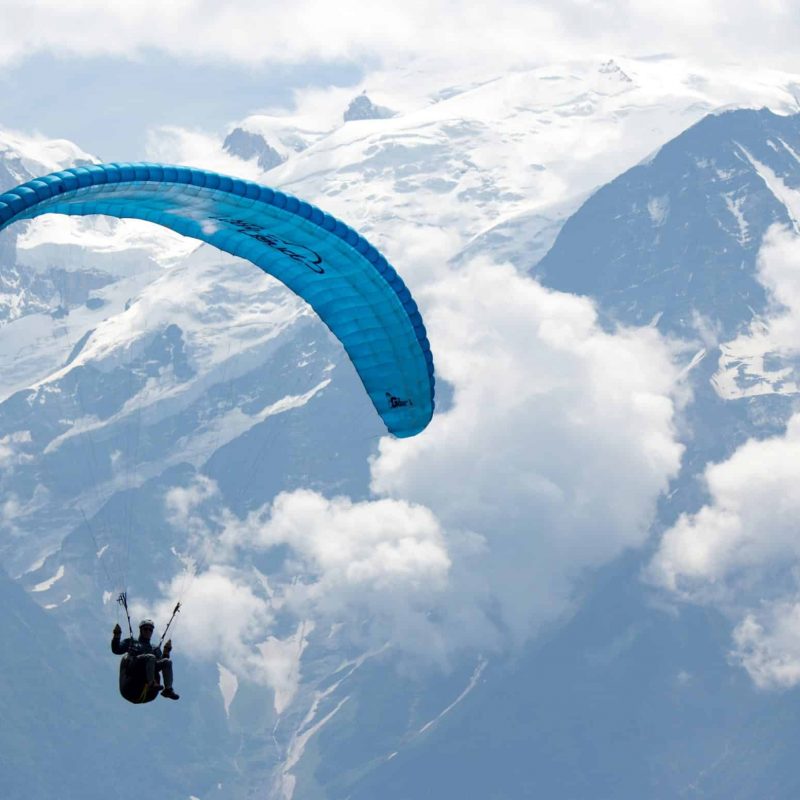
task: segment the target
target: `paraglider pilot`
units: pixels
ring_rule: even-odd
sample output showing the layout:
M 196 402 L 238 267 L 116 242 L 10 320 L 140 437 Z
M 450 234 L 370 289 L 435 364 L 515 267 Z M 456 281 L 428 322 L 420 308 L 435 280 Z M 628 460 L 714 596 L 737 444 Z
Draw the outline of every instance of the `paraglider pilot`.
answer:
M 150 641 L 155 627 L 152 620 L 145 619 L 140 622 L 138 640 L 131 637 L 121 640 L 121 628 L 119 624 L 115 625 L 110 648 L 114 654 L 123 656 L 120 665 L 119 687 L 121 695 L 130 702 L 139 704 L 153 701 L 159 692 L 164 697 L 178 701 L 179 697 L 173 690 L 173 670 L 170 655 L 172 648 L 171 639 L 164 643 L 163 653 L 159 645 L 153 646 Z M 159 672 L 163 679 L 163 687 L 158 681 Z

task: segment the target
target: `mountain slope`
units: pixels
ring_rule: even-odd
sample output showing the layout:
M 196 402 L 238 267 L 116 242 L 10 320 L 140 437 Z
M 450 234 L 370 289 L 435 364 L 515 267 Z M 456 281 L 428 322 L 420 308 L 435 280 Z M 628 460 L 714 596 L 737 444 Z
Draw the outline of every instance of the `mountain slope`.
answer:
M 696 324 L 696 314 L 714 321 L 721 337 L 732 337 L 752 315 L 763 312 L 767 296 L 756 276 L 755 259 L 767 229 L 775 223 L 788 226 L 797 224 L 790 192 L 800 184 L 800 118 L 779 116 L 766 109 L 760 111 L 742 110 L 707 117 L 661 149 L 651 160 L 630 170 L 594 194 L 566 224 L 553 247 L 532 272 L 553 288 L 592 295 L 611 316 L 628 323 L 646 324 L 658 314 L 659 328 L 683 335 Z

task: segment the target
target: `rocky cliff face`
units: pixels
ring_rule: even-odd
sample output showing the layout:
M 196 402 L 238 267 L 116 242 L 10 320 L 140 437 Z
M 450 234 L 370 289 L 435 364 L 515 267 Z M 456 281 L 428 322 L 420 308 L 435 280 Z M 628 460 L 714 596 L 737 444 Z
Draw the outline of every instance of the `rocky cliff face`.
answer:
M 286 160 L 284 156 L 268 143 L 263 136 L 237 127 L 232 130 L 224 140 L 223 147 L 225 151 L 244 160 L 255 159 L 257 164 L 262 170 L 267 171 L 280 164 Z

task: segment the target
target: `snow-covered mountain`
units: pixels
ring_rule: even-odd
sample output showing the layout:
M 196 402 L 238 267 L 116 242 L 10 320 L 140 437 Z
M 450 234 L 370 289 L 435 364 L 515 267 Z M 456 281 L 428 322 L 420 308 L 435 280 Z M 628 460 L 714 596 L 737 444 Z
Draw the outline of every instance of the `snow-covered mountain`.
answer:
M 635 551 L 583 579 L 581 611 L 510 655 L 499 648 L 463 647 L 436 665 L 399 657 L 381 628 L 389 618 L 378 593 L 325 609 L 326 567 L 302 571 L 316 545 L 256 547 L 259 530 L 275 522 L 264 510 L 281 491 L 303 490 L 350 500 L 323 508 L 331 528 L 371 493 L 369 466 L 383 431 L 337 342 L 299 300 L 250 265 L 138 223 L 53 218 L 0 234 L 0 479 L 3 487 L 1 563 L 17 584 L 1 579 L 10 618 L 4 667 L 20 678 L 19 696 L 7 696 L 4 719 L 26 720 L 22 707 L 50 707 L 79 680 L 88 701 L 65 706 L 60 715 L 33 715 L 7 740 L 20 752 L 37 752 L 45 741 L 53 773 L 14 758 L 12 797 L 139 795 L 137 754 L 158 749 L 147 779 L 166 783 L 168 796 L 209 798 L 526 797 L 671 797 L 703 791 L 711 797 L 759 797 L 750 772 L 781 772 L 765 796 L 789 797 L 800 778 L 776 741 L 797 729 L 725 662 L 726 621 L 712 612 L 665 616 L 638 578 L 647 555 Z M 302 119 L 256 115 L 235 126 L 224 143 L 228 154 L 264 171 L 264 179 L 340 215 L 385 249 L 428 313 L 436 313 L 436 281 L 476 260 L 508 261 L 553 288 L 594 297 L 610 330 L 616 321 L 648 325 L 691 342 L 684 356 L 695 400 L 686 408 L 683 470 L 658 512 L 657 529 L 700 501 L 692 476 L 707 460 L 725 456 L 755 430 L 778 431 L 792 402 L 788 387 L 752 398 L 728 388 L 747 378 L 732 342 L 768 309 L 756 262 L 762 235 L 772 223 L 794 221 L 792 193 L 800 180 L 800 130 L 792 75 L 697 72 L 676 61 L 618 61 L 565 65 L 433 88 L 403 82 L 375 97 L 395 114 L 351 114 L 331 128 Z M 146 714 L 119 704 L 106 640 L 117 615 L 114 594 L 124 584 L 143 613 L 152 602 L 162 611 L 184 595 L 185 609 L 174 632 L 181 703 Z M 91 157 L 70 145 L 6 136 L 1 187 Z M 87 782 L 64 765 L 97 758 L 97 740 L 117 739 L 102 757 L 121 782 Z M 214 606 L 231 610 L 229 631 L 208 630 Z M 416 621 L 443 613 L 424 594 Z M 21 671 L 17 655 L 31 632 L 37 638 Z M 51 682 L 51 643 L 63 669 Z M 730 103 L 774 110 L 721 112 Z M 118 726 L 102 720 L 107 708 L 120 713 Z M 254 622 L 243 640 L 237 625 L 242 617 Z M 86 736 L 69 736 L 68 720 Z
M 621 60 L 569 63 L 501 75 L 477 75 L 467 83 L 442 86 L 415 74 L 393 73 L 375 87 L 376 97 L 397 111 L 393 118 L 356 120 L 341 126 L 341 118 L 327 122 L 311 117 L 316 104 L 310 99 L 309 120 L 299 114 L 285 119 L 254 114 L 241 127 L 272 139 L 286 138 L 286 122 L 305 129 L 297 132 L 307 144 L 301 153 L 264 175 L 264 180 L 301 196 L 310 197 L 352 223 L 400 264 L 410 262 L 404 273 L 419 281 L 432 271 L 423 253 L 436 246 L 436 257 L 467 258 L 485 247 L 495 256 L 505 257 L 504 243 L 525 236 L 531 264 L 545 253 L 564 220 L 598 187 L 639 162 L 708 113 L 730 106 L 769 107 L 781 114 L 797 110 L 796 76 L 766 72 L 760 74 L 739 70 L 704 70 L 676 60 Z M 425 241 L 422 253 L 409 260 L 407 247 L 418 237 Z M 332 126 L 323 133 L 308 134 L 313 121 L 317 130 Z M 413 271 L 418 260 L 423 264 L 418 277 Z

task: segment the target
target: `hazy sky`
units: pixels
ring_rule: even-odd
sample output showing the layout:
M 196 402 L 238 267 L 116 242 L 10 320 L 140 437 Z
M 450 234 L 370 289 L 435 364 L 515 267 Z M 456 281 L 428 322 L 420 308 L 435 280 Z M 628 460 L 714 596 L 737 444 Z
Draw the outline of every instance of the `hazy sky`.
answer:
M 42 52 L 12 64 L 0 73 L 0 126 L 39 132 L 52 138 L 68 138 L 104 161 L 144 159 L 147 128 L 169 124 L 221 133 L 233 122 L 260 108 L 291 105 L 293 89 L 314 86 L 357 84 L 363 72 L 354 64 L 261 65 L 221 64 L 200 64 L 153 51 L 131 60 L 125 56 L 77 57 L 73 55 L 54 56 Z
M 134 54 L 154 49 L 204 61 L 233 61 L 242 64 L 341 62 L 365 63 L 372 59 L 395 66 L 412 58 L 434 54 L 464 62 L 482 59 L 506 62 L 560 56 L 580 48 L 633 55 L 664 50 L 722 60 L 752 59 L 787 68 L 794 59 L 800 21 L 793 2 L 769 0 L 756 4 L 743 0 L 673 0 L 669 4 L 650 0 L 500 0 L 490 4 L 443 0 L 408 0 L 404 4 L 382 0 L 367 3 L 347 0 L 332 4 L 301 0 L 288 4 L 267 0 L 238 0 L 223 4 L 206 0 L 141 0 L 134 4 L 121 0 L 73 0 L 69 4 L 47 0 L 4 0 L 2 11 L 4 24 L 0 30 L 0 62 L 12 62 L 36 51 L 89 55 Z
M 222 4 L 201 0 L 120 2 L 116 0 L 74 0 L 68 4 L 51 0 L 5 0 L 0 11 L 0 125 L 70 138 L 103 159 L 127 159 L 145 156 L 145 126 L 169 124 L 221 132 L 227 124 L 264 107 L 290 107 L 294 88 L 355 85 L 373 70 L 408 67 L 418 60 L 437 59 L 449 74 L 474 71 L 478 64 L 495 70 L 565 58 L 670 53 L 719 62 L 739 61 L 795 71 L 800 18 L 789 3 L 777 0 L 755 4 L 733 0 L 675 0 L 668 4 L 647 0 L 500 0 L 492 5 L 444 0 L 363 3 L 348 0 L 332 5 L 303 0 L 288 5 L 267 0 L 243 0 Z

